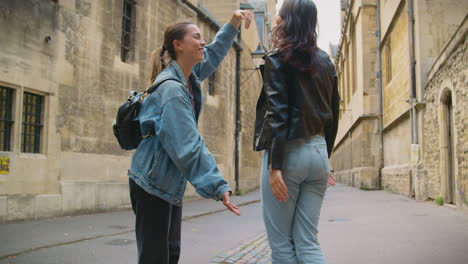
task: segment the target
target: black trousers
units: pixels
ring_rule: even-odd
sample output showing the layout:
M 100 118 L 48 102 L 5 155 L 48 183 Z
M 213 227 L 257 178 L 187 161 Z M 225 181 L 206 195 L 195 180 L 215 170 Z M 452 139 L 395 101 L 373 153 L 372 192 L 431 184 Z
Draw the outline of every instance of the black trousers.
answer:
M 130 195 L 133 210 L 136 216 L 135 228 L 138 252 L 138 264 L 177 264 L 179 259 L 180 253 L 181 229 L 182 211 L 182 207 L 172 205 L 164 200 L 146 192 L 131 179 L 129 179 Z

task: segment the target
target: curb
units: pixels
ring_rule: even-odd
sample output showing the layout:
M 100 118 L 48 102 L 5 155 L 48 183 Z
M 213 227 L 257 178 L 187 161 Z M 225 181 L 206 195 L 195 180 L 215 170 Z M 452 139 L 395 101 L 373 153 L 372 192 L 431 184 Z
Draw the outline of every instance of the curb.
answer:
M 6 255 L 0 256 L 0 260 L 2 260 L 16 257 L 17 256 L 36 251 L 43 249 L 50 248 L 58 246 L 67 245 L 81 242 L 89 240 L 100 239 L 98 238 L 109 237 L 128 233 L 136 231 L 135 229 L 129 229 L 129 230 L 117 232 L 115 233 L 105 234 L 87 237 L 79 239 L 63 242 L 56 243 L 52 244 L 25 249 L 17 252 Z M 218 210 L 210 211 L 203 213 L 195 215 L 183 217 L 181 221 L 184 221 L 218 213 L 225 211 L 228 211 L 228 209 L 220 209 Z M 236 205 L 240 207 L 260 202 L 260 200 L 253 200 Z

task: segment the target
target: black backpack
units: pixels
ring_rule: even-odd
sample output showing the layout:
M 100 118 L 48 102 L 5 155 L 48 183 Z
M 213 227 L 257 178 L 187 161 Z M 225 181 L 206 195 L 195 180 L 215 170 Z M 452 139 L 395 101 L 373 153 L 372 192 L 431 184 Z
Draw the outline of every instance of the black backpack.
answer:
M 149 137 L 154 135 L 154 129 L 145 135 L 141 134 L 139 118 L 138 117 L 141 106 L 141 104 L 145 98 L 155 91 L 159 85 L 166 81 L 171 79 L 168 78 L 153 85 L 143 92 L 139 93 L 132 91 L 125 102 L 118 109 L 115 121 L 113 123 L 113 132 L 121 148 L 125 150 L 132 150 L 137 148 L 142 139 Z

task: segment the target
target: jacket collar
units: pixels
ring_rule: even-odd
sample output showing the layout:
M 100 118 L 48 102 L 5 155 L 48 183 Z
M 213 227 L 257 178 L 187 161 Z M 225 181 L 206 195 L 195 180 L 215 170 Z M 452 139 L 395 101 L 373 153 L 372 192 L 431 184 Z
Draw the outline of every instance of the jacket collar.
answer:
M 181 68 L 175 60 L 172 60 L 168 67 L 163 70 L 157 77 L 152 86 L 156 86 L 160 84 L 162 82 L 168 79 L 176 79 L 180 82 L 186 87 L 187 87 L 187 81 L 183 72 Z M 199 80 L 197 76 L 194 71 L 192 71 L 191 78 L 194 78 L 195 80 Z
M 177 63 L 175 60 L 172 60 L 169 67 L 172 67 L 174 70 L 178 78 L 184 85 L 185 87 L 187 84 L 187 82 L 184 74 L 181 68 Z
M 178 63 L 174 60 L 172 60 L 169 67 L 173 67 L 178 77 L 184 85 L 185 87 L 187 84 L 187 82 L 184 74 L 181 68 Z M 192 68 L 192 72 L 190 77 L 188 79 L 193 78 L 193 80 L 199 80 L 198 76 L 195 73 L 193 69 Z

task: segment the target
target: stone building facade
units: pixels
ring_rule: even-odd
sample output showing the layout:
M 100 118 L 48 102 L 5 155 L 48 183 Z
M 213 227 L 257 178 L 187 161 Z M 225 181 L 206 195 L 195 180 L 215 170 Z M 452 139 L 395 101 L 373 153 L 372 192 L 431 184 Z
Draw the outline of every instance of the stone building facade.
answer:
M 188 0 L 116 0 L 91 1 L 87 0 L 22 0 L 0 2 L 0 32 L 7 37 L 1 38 L 0 65 L 0 148 L 0 222 L 25 219 L 31 219 L 129 207 L 127 171 L 132 153 L 120 149 L 112 133 L 111 125 L 118 107 L 132 90 L 142 90 L 148 85 L 150 52 L 162 44 L 164 29 L 168 24 L 180 19 L 190 19 L 199 26 L 207 42 L 212 40 L 219 26 L 227 22 L 233 11 L 239 8 L 241 1 L 215 0 L 219 5 L 226 5 L 225 13 L 216 13 L 216 20 L 208 15 L 202 1 Z M 260 154 L 251 151 L 255 99 L 261 88 L 261 77 L 258 71 L 236 71 L 236 53 L 239 52 L 241 68 L 255 68 L 250 53 L 259 41 L 245 38 L 237 41 L 213 76 L 202 83 L 207 100 L 199 126 L 202 135 L 217 161 L 222 174 L 234 188 L 247 191 L 258 187 L 260 168 Z M 239 178 L 235 179 L 235 164 L 236 95 L 242 101 L 238 162 Z M 186 195 L 190 198 L 196 195 L 192 187 L 188 186 Z M 235 92 L 237 75 L 240 81 L 239 91 Z
M 348 11 L 343 18 L 342 34 L 335 63 L 339 81 L 339 91 L 341 98 L 339 127 L 331 164 L 339 181 L 358 187 L 367 188 L 377 188 L 379 184 L 379 163 L 381 159 L 379 150 L 378 115 L 378 97 L 377 80 L 374 71 L 377 62 L 375 34 L 376 14 L 375 5 L 370 0 L 354 1 L 350 5 L 342 1 L 342 4 L 348 7 Z
M 463 22 L 437 59 L 429 73 L 424 98 L 426 105 L 424 115 L 424 155 L 422 165 L 426 172 L 421 178 L 420 191 L 422 197 L 431 197 L 442 196 L 446 202 L 461 205 L 468 205 L 468 85 L 468 16 L 465 17 Z
M 460 146 L 466 145 L 464 133 L 464 113 L 458 104 L 463 100 L 463 90 L 466 90 L 466 63 L 456 55 L 465 52 L 454 49 L 448 53 L 447 48 L 461 33 L 468 8 L 468 2 L 460 0 L 381 1 L 371 0 L 342 1 L 343 17 L 343 28 L 336 65 L 338 71 L 340 92 L 342 96 L 340 127 L 332 161 L 340 181 L 365 189 L 382 189 L 420 199 L 434 199 L 437 195 L 445 196 L 447 202 L 462 206 L 466 196 L 465 176 L 468 168 L 460 166 L 464 154 Z M 442 131 L 440 115 L 444 113 L 440 108 L 441 101 L 450 104 L 452 127 L 450 131 Z M 442 166 L 442 161 L 434 162 L 441 154 L 434 154 L 435 150 L 447 149 L 449 145 L 454 146 L 449 152 L 453 153 L 451 160 L 444 163 L 453 165 Z M 442 87 L 438 87 L 445 75 L 437 71 L 447 71 L 453 69 L 453 82 L 445 92 L 441 92 Z M 371 167 L 369 175 L 371 181 L 365 180 L 359 170 L 367 166 Z M 359 142 L 359 134 L 353 137 L 360 127 L 368 136 Z M 364 117 L 374 121 L 363 127 L 361 121 Z M 447 132 L 452 137 L 452 143 L 445 140 Z M 443 171 L 454 176 L 443 176 Z M 443 94 L 435 97 L 436 90 Z M 448 155 L 442 155 L 442 160 L 447 159 Z M 364 38 L 360 33 L 367 34 L 368 38 Z M 364 20 L 366 13 L 369 19 Z

